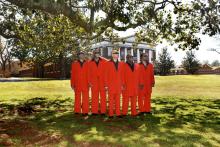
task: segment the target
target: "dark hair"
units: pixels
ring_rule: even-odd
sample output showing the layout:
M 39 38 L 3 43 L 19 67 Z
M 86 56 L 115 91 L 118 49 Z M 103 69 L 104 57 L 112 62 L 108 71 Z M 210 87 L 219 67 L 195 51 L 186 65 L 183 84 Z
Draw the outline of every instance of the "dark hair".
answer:
M 145 53 L 141 53 L 140 56 L 141 59 Z
M 84 51 L 80 51 L 76 54 L 79 56 L 81 54 L 85 55 L 85 52 Z
M 126 59 L 130 58 L 128 57 L 134 57 L 130 54 L 127 54 Z

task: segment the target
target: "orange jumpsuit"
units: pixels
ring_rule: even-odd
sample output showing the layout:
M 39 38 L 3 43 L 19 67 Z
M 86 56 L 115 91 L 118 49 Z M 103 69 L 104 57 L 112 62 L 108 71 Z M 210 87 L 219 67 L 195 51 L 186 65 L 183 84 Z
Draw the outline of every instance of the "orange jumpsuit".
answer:
M 121 91 L 122 94 L 122 98 L 126 97 L 125 96 L 125 91 L 126 93 L 125 89 L 122 89 L 122 93 Z M 125 66 L 125 62 L 124 61 L 120 61 L 124 64 Z M 123 68 L 123 76 L 124 74 L 124 66 Z M 123 86 L 124 84 L 124 77 L 123 79 Z M 122 103 L 122 108 L 123 106 L 123 101 Z
M 126 115 L 128 111 L 129 100 L 131 103 L 131 115 L 137 115 L 136 107 L 138 91 L 138 73 L 138 64 L 133 64 L 133 66 L 128 63 L 126 63 L 124 64 L 123 77 L 123 83 L 125 87 L 122 106 L 122 111 L 123 115 Z
M 151 101 L 152 86 L 155 82 L 154 77 L 154 71 L 153 64 L 149 63 L 145 68 L 144 64 L 140 63 L 138 69 L 140 74 L 139 77 L 139 84 L 143 84 L 144 86 L 142 90 L 140 89 L 139 88 L 138 95 L 138 103 L 140 112 L 150 112 L 151 110 L 151 104 L 150 99 Z
M 92 100 L 92 113 L 97 114 L 98 114 L 99 108 L 99 94 L 100 96 L 100 104 L 101 112 L 102 114 L 106 113 L 106 94 L 104 82 L 105 66 L 107 60 L 100 58 L 98 63 L 97 64 L 95 60 L 91 60 L 89 63 L 89 67 L 88 74 L 89 83 L 91 84 Z
M 123 64 L 125 63 L 117 62 L 118 64 L 116 65 L 114 61 L 111 60 L 106 63 L 106 70 L 105 79 L 105 83 L 108 88 L 109 108 L 109 116 L 113 116 L 114 114 L 114 109 L 115 107 L 115 112 L 117 116 L 120 116 L 120 97 L 122 89 L 122 84 Z
M 82 113 L 86 114 L 89 113 L 89 95 L 88 78 L 88 62 L 85 61 L 82 63 L 78 60 L 72 63 L 71 72 L 71 87 L 75 88 L 74 89 L 75 95 L 74 112 L 77 113 Z M 82 98 L 82 103 L 81 100 L 81 96 Z M 82 112 L 81 110 L 82 108 Z

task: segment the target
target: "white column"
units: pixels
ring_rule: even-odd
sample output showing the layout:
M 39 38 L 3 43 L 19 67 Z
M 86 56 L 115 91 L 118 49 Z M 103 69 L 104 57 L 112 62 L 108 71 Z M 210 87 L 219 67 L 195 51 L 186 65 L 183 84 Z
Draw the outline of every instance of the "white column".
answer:
M 112 51 L 112 47 L 107 47 L 108 52 L 108 56 L 111 56 Z
M 140 61 L 140 52 L 138 48 L 137 50 L 137 63 L 141 62 Z
M 152 59 L 152 52 L 153 51 L 149 50 L 149 62 L 152 62 L 151 57 Z
M 100 49 L 101 55 L 102 57 L 103 55 L 103 48 Z
M 125 48 L 125 62 L 126 62 L 127 50 L 127 48 Z
M 119 55 L 119 61 L 121 61 L 121 57 L 120 54 L 121 56 L 120 52 L 120 48 L 118 49 Z
M 134 55 L 133 48 L 131 50 L 131 55 L 133 56 Z

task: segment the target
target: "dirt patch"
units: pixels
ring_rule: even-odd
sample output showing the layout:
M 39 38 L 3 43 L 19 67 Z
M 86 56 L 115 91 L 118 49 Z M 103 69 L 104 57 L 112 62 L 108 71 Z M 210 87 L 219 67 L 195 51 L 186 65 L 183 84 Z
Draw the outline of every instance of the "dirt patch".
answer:
M 64 136 L 61 134 L 53 134 L 45 132 L 39 129 L 36 125 L 31 122 L 24 120 L 1 120 L 0 123 L 0 146 L 8 147 L 15 146 L 24 146 L 28 147 L 37 146 L 44 146 L 42 147 L 52 146 L 50 147 L 57 146 L 59 143 L 62 147 L 62 141 L 67 142 L 68 145 L 72 146 L 72 145 L 80 147 L 102 147 L 121 146 L 119 145 L 113 145 L 110 143 L 96 141 L 92 142 L 75 141 L 71 136 Z M 89 122 L 88 125 L 92 125 Z
M 51 134 L 45 133 L 29 122 L 28 121 L 20 120 L 15 120 L 11 121 L 7 120 L 3 120 L 5 121 L 0 121 L 0 146 L 20 146 L 18 145 L 27 146 L 48 146 L 52 146 L 58 143 L 59 143 L 62 138 L 60 135 Z

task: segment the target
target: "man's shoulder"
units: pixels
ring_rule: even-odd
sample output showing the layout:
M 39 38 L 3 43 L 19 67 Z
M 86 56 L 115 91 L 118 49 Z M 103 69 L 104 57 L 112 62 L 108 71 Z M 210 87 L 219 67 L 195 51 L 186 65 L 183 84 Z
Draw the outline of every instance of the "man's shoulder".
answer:
M 149 62 L 149 66 L 153 67 L 154 66 L 153 63 Z
M 139 63 L 134 63 L 135 68 L 136 67 L 139 67 Z
M 110 60 L 104 57 L 100 57 L 100 61 L 103 62 L 108 62 Z
M 78 62 L 78 60 L 74 60 L 73 62 L 72 60 L 72 64 L 77 64 Z

